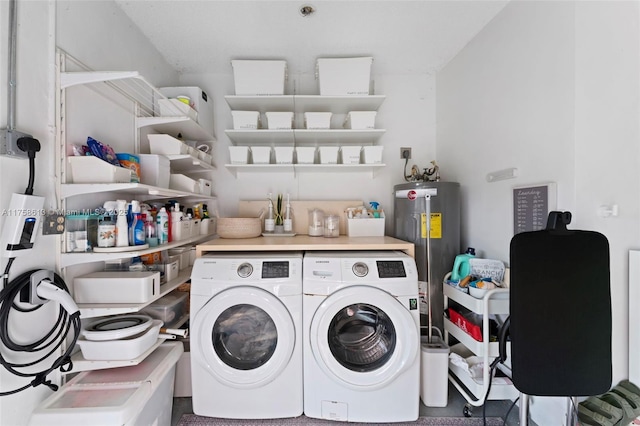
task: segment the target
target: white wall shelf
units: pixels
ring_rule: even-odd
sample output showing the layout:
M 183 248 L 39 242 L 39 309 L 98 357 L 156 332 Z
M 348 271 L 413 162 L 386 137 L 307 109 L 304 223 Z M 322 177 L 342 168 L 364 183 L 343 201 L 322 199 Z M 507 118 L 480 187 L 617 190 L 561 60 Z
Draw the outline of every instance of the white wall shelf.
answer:
M 134 250 L 135 246 L 131 246 L 132 251 L 118 252 L 110 252 L 94 253 L 90 252 L 76 253 L 60 253 L 60 267 L 63 268 L 84 263 L 104 261 L 131 258 L 163 250 L 179 247 L 188 244 L 202 242 L 212 239 L 214 234 L 208 235 L 200 235 L 181 240 L 179 241 L 148 248 L 141 250 Z
M 170 160 L 171 164 L 170 166 L 172 171 L 177 172 L 188 172 L 190 173 L 215 170 L 215 166 L 214 166 L 188 154 L 182 155 L 165 155 Z
M 224 130 L 231 141 L 239 145 L 269 144 L 274 145 L 289 145 L 293 144 L 300 145 L 336 144 L 347 145 L 365 144 L 370 145 L 374 143 L 385 133 L 386 129 L 331 129 L 323 130 L 307 129 L 275 130 L 260 129 L 256 130 Z
M 249 96 L 229 95 L 224 97 L 232 110 L 244 110 L 253 111 L 257 110 L 262 113 L 269 111 L 291 111 L 296 113 L 313 112 L 332 112 L 335 114 L 345 114 L 351 111 L 376 111 L 387 97 L 382 95 L 346 96 L 297 95 L 255 96 Z
M 203 194 L 189 193 L 177 190 L 156 187 L 138 183 L 90 183 L 86 184 L 61 184 L 61 194 L 63 198 L 103 192 L 114 192 L 134 196 L 141 201 L 175 198 L 187 198 L 191 200 L 209 200 L 217 198 L 214 196 L 208 196 Z
M 146 128 L 152 133 L 168 134 L 176 138 L 180 133 L 183 139 L 210 142 L 216 141 L 215 137 L 202 128 L 199 124 L 189 117 L 184 116 L 170 117 L 155 117 L 137 117 L 136 124 L 139 129 Z
M 385 164 L 379 163 L 375 164 L 226 164 L 225 167 L 235 173 L 249 172 L 253 173 L 272 172 L 287 172 L 291 173 L 308 172 L 372 172 L 378 169 L 385 167 Z

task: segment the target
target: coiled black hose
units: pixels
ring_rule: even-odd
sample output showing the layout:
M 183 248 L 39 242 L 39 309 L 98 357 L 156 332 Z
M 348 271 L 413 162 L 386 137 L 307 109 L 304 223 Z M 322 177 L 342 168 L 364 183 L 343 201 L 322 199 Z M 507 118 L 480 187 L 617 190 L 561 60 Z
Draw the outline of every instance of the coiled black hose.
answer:
M 30 285 L 31 275 L 38 270 L 27 271 L 9 282 L 8 275 L 13 259 L 12 257 L 6 266 L 4 276 L 4 287 L 0 292 L 0 340 L 5 347 L 11 351 L 36 354 L 42 352 L 47 352 L 35 361 L 24 363 L 11 363 L 0 353 L 0 363 L 9 372 L 20 377 L 35 377 L 29 384 L 7 392 L 0 392 L 0 396 L 7 396 L 43 384 L 55 391 L 59 387 L 47 379 L 47 375 L 59 368 L 61 372 L 69 372 L 73 367 L 70 355 L 80 334 L 81 327 L 79 311 L 70 315 L 65 309 L 60 308 L 57 321 L 44 337 L 28 344 L 20 344 L 13 341 L 10 336 L 8 328 L 10 314 L 12 310 L 23 312 L 32 312 L 38 309 L 43 305 L 38 305 L 30 309 L 23 308 L 14 303 L 15 299 L 20 296 L 20 292 Z M 42 362 L 61 348 L 72 326 L 74 330 L 73 342 L 67 348 L 63 355 L 56 359 L 49 368 L 36 372 L 25 372 L 21 371 Z M 54 274 L 54 285 L 68 292 L 68 288 L 60 275 Z

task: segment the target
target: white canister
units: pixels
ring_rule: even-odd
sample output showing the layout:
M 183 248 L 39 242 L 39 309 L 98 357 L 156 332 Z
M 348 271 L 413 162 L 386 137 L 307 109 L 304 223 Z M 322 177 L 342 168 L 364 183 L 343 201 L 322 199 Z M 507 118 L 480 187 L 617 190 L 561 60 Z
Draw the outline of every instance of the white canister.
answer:
M 106 216 L 100 223 L 98 226 L 98 230 L 97 243 L 98 247 L 115 247 L 116 243 L 116 226 L 109 216 Z
M 339 237 L 339 215 L 327 215 L 324 220 L 324 237 Z

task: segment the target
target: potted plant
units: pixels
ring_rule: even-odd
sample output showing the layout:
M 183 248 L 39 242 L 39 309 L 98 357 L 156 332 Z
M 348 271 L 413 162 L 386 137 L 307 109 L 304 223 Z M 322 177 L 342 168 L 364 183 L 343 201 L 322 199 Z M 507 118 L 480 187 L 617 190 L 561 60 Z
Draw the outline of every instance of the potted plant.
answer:
M 284 220 L 283 203 L 283 198 L 282 194 L 278 194 L 275 209 L 275 233 L 283 233 L 284 231 L 283 218 Z

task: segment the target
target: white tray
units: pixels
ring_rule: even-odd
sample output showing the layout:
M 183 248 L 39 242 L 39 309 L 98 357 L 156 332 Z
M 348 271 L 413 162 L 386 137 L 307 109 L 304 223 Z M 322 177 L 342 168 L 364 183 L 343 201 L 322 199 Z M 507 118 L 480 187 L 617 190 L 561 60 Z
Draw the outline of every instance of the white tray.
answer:
M 134 359 L 142 354 L 157 342 L 160 328 L 164 322 L 158 320 L 154 320 L 150 328 L 146 331 L 138 335 L 127 338 L 117 340 L 95 341 L 86 340 L 82 337 L 77 340 L 77 344 L 80 346 L 83 356 L 86 360 L 111 361 L 121 361 Z

